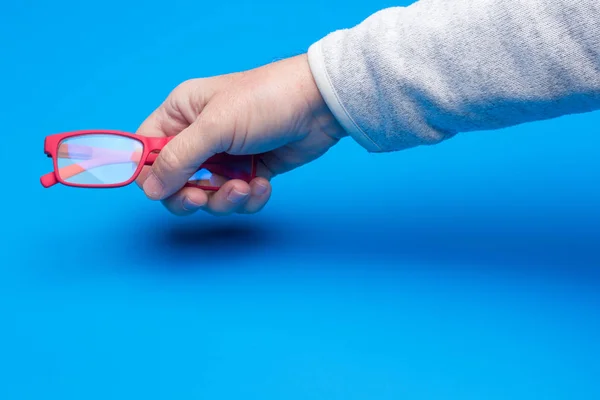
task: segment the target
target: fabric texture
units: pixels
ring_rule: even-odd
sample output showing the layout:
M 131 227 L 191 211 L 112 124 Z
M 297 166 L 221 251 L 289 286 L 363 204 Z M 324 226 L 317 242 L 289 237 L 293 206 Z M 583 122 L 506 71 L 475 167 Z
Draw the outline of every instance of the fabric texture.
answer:
M 461 132 L 497 129 L 529 122 L 600 109 L 600 0 L 421 0 L 408 6 L 384 9 L 372 15 L 355 27 L 333 32 L 312 45 L 308 51 L 309 64 L 320 91 L 329 107 L 350 136 L 371 152 L 389 152 L 443 141 Z

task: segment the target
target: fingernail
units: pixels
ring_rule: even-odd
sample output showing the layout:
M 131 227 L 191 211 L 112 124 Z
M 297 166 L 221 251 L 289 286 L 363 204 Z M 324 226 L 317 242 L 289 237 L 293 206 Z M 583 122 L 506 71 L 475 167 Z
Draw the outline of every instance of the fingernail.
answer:
M 187 211 L 192 211 L 197 209 L 203 205 L 201 204 L 199 204 L 186 197 L 183 201 L 183 208 Z
M 232 189 L 226 199 L 233 203 L 238 203 L 240 202 L 247 197 L 249 193 L 243 193 L 238 191 L 234 188 L 235 189 Z
M 261 195 L 265 194 L 267 191 L 268 187 L 262 183 L 259 183 L 257 182 L 254 187 L 254 190 L 255 194 L 260 196 Z
M 157 200 L 162 197 L 163 188 L 162 184 L 152 171 L 150 172 L 147 177 L 143 185 L 143 189 L 147 196 L 153 199 Z

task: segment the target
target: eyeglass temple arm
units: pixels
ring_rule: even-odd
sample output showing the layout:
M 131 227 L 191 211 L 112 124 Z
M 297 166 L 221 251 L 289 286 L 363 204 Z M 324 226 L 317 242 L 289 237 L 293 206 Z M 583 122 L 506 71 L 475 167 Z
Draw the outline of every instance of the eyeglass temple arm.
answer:
M 51 172 L 46 174 L 41 177 L 40 181 L 43 187 L 46 188 L 50 187 L 58 183 L 58 181 L 54 172 Z
M 225 176 L 236 179 L 248 180 L 254 178 L 253 173 L 255 171 L 248 173 L 228 167 L 227 161 L 231 161 L 231 157 L 248 157 L 250 162 L 254 163 L 254 158 L 251 156 L 235 156 L 219 154 L 210 158 L 197 169 L 197 171 L 204 169 L 208 170 L 212 173 L 218 175 Z M 158 153 L 150 153 L 145 161 L 145 165 L 152 165 L 158 156 Z M 254 165 L 251 166 L 254 170 Z

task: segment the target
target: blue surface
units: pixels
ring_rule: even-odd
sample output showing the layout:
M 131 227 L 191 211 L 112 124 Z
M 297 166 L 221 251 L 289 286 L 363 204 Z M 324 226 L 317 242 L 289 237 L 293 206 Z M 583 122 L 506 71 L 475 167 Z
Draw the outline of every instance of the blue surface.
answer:
M 94 128 L 133 130 L 184 79 L 245 69 L 300 52 L 329 31 L 353 25 L 371 13 L 394 2 L 304 1 L 289 5 L 285 2 L 107 1 L 90 3 L 25 1 L 7 2 L 0 7 L 0 118 L 2 122 L 3 189 L 0 258 L 0 399 L 431 399 L 600 399 L 600 272 L 600 200 L 599 113 L 574 116 L 497 131 L 463 135 L 437 146 L 384 155 L 370 155 L 347 139 L 319 161 L 275 180 L 273 200 L 260 215 L 219 219 L 201 214 L 184 219 L 171 216 L 158 204 L 147 201 L 136 187 L 114 190 L 43 189 L 37 179 L 52 168 L 42 151 L 44 135 L 68 130 Z

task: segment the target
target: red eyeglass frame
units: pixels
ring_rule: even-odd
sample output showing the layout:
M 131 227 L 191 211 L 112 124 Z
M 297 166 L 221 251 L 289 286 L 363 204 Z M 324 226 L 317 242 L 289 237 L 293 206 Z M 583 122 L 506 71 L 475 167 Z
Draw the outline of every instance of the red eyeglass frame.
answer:
M 152 165 L 158 156 L 160 151 L 173 137 L 149 137 L 116 130 L 80 130 L 78 131 L 66 132 L 47 136 L 44 141 L 44 153 L 49 157 L 53 159 L 53 171 L 42 176 L 40 180 L 41 184 L 46 188 L 59 183 L 66 186 L 84 188 L 100 188 L 105 189 L 123 187 L 131 184 L 136 180 L 144 166 Z M 124 182 L 115 184 L 76 184 L 68 182 L 60 177 L 58 163 L 59 145 L 64 139 L 95 134 L 113 135 L 130 138 L 142 143 L 142 154 L 136 170 L 130 179 Z M 197 170 L 208 169 L 212 171 L 225 168 L 228 164 L 243 162 L 251 163 L 251 173 L 239 178 L 249 183 L 256 177 L 257 163 L 257 157 L 254 155 L 232 155 L 225 153 L 220 153 L 211 157 L 202 164 Z M 198 188 L 211 191 L 216 191 L 221 187 L 217 186 L 199 185 L 188 182 L 184 186 Z

